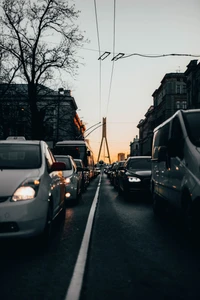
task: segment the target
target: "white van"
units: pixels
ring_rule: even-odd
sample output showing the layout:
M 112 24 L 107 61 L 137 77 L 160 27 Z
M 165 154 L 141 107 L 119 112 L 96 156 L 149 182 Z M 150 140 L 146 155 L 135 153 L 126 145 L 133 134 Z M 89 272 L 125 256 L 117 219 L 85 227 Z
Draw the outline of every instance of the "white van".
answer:
M 192 110 L 179 110 L 170 118 L 153 130 L 154 132 L 152 147 L 152 173 L 151 188 L 153 199 L 153 208 L 155 214 L 162 214 L 166 212 L 166 209 L 177 209 L 183 217 L 185 229 L 189 232 L 191 232 L 199 226 L 200 214 L 200 109 L 196 109 Z

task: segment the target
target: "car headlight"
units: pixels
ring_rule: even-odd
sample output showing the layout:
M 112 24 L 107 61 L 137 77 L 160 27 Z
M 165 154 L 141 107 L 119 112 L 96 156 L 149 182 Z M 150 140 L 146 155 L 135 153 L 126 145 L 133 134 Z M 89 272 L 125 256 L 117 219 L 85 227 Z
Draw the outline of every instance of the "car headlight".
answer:
M 31 179 L 29 179 L 24 181 L 17 189 L 14 193 L 11 199 L 11 201 L 17 202 L 16 201 L 30 200 L 36 197 L 39 188 L 40 182 L 40 180 L 35 178 Z
M 71 177 L 67 177 L 66 179 L 65 177 L 65 184 L 70 184 L 71 182 Z
M 134 177 L 128 176 L 128 181 L 131 182 L 141 182 L 141 179 L 137 177 Z

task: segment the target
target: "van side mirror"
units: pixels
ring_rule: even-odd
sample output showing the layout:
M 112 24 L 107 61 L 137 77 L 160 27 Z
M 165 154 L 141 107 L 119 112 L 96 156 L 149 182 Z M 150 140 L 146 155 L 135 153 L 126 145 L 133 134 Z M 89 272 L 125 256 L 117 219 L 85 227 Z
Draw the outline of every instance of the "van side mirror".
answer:
M 87 156 L 91 156 L 91 153 L 88 149 L 87 154 Z
M 166 161 L 167 153 L 167 147 L 165 146 L 162 146 L 158 147 L 158 162 L 165 161 Z

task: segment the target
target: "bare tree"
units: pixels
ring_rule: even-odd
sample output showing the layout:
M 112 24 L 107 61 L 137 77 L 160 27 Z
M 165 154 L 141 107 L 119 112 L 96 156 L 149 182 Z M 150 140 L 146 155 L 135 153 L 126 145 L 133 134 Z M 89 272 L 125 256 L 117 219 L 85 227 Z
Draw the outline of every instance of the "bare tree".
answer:
M 38 105 L 39 96 L 38 87 L 42 84 L 47 83 L 53 79 L 57 71 L 66 72 L 72 75 L 76 74 L 79 63 L 75 56 L 77 48 L 82 46 L 85 41 L 83 36 L 76 24 L 80 11 L 76 11 L 74 4 L 69 4 L 68 0 L 3 0 L 1 7 L 2 11 L 2 16 L 0 20 L 1 31 L 0 38 L 0 52 L 4 54 L 1 61 L 8 70 L 12 71 L 13 77 L 17 76 L 21 78 L 22 82 L 27 84 L 28 88 L 28 102 L 31 113 L 31 117 L 32 139 L 43 139 L 43 123 L 45 116 L 44 110 L 41 111 Z M 6 56 L 6 60 L 2 59 Z

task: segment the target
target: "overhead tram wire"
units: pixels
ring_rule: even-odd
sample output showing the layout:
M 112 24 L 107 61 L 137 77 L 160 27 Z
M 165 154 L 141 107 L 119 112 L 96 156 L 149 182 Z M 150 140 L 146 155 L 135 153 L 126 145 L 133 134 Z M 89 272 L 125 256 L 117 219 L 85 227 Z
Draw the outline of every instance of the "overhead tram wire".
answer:
M 114 0 L 114 11 L 113 26 L 113 55 L 115 55 L 115 37 L 116 33 L 115 32 L 116 16 L 116 0 Z M 107 104 L 106 117 L 108 113 L 109 101 L 110 103 L 111 90 L 113 77 L 114 69 L 114 62 L 116 61 L 112 60 L 112 67 L 110 81 L 109 89 L 108 100 Z
M 96 0 L 94 0 L 95 16 L 96 24 L 97 34 L 98 46 L 99 56 L 101 55 L 100 42 L 100 37 L 99 33 L 98 22 L 97 9 Z M 101 81 L 102 74 L 101 69 L 101 60 L 99 60 L 99 119 L 101 119 L 101 84 L 102 86 Z

